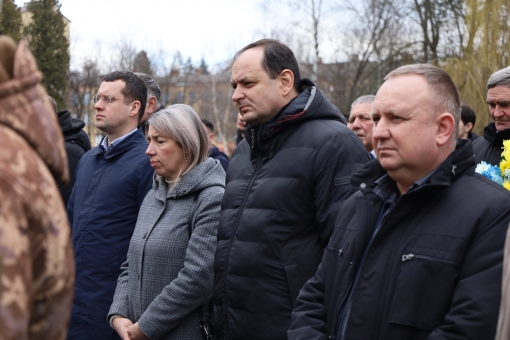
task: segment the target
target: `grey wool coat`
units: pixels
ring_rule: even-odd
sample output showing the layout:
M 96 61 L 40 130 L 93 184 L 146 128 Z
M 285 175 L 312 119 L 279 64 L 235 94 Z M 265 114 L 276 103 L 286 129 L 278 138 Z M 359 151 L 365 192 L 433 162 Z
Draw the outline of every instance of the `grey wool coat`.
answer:
M 163 180 L 157 179 L 152 190 L 147 195 L 140 209 L 137 222 L 130 244 L 126 261 L 122 266 L 122 272 L 119 277 L 113 301 L 108 316 L 120 315 L 130 319 L 133 323 L 138 322 L 143 333 L 151 339 L 201 339 L 198 318 L 197 307 L 207 304 L 213 293 L 213 264 L 216 245 L 216 237 L 220 211 L 220 204 L 223 196 L 225 183 L 225 173 L 219 162 L 208 158 L 187 173 L 171 192 L 167 193 L 167 183 Z M 196 207 L 192 225 L 194 229 L 190 240 L 188 233 L 188 217 L 196 195 Z

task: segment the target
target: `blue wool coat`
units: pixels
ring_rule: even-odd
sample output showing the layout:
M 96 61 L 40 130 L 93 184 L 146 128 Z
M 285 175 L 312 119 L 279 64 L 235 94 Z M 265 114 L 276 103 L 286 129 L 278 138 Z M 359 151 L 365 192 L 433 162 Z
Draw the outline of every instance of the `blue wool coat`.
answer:
M 142 331 L 152 340 L 170 339 L 174 340 L 201 339 L 197 308 L 210 300 L 213 292 L 213 265 L 220 211 L 220 204 L 224 193 L 225 173 L 218 160 L 209 158 L 189 171 L 171 191 L 167 193 L 167 182 L 158 180 L 145 199 L 141 208 L 122 273 L 119 277 L 113 303 L 108 316 L 120 315 L 130 319 L 133 323 L 138 322 Z M 188 229 L 189 215 L 195 199 L 195 208 L 192 222 L 193 232 L 190 239 Z
M 94 148 L 85 154 L 80 161 L 76 173 L 75 185 L 68 204 L 68 213 L 72 227 L 72 239 L 75 252 L 76 272 L 75 294 L 68 339 L 118 339 L 118 335 L 113 331 L 105 320 L 112 301 L 121 265 L 125 261 L 130 239 L 134 229 L 139 209 L 145 196 L 152 186 L 153 172 L 148 157 L 144 154 L 147 146 L 143 133 L 137 131 L 111 147 L 106 152 L 102 146 Z

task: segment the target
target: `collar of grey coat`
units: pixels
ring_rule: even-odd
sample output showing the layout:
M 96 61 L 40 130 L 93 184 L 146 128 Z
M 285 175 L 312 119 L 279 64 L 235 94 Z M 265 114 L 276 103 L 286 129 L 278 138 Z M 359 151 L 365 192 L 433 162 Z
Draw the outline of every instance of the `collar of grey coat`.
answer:
M 219 161 L 213 159 L 208 157 L 205 161 L 197 165 L 184 175 L 174 189 L 167 193 L 168 184 L 166 183 L 165 179 L 158 177 L 155 181 L 153 186 L 154 196 L 161 201 L 165 201 L 168 199 L 176 198 L 197 193 L 211 186 L 218 186 L 225 187 L 225 173 Z
M 474 172 L 475 164 L 474 151 L 470 140 L 458 140 L 456 148 L 438 167 L 422 178 L 414 183 L 408 191 L 408 194 L 417 189 L 430 186 L 449 186 L 454 177 L 465 171 Z M 364 194 L 375 191 L 376 186 L 380 183 L 379 179 L 388 173 L 382 167 L 378 160 L 374 159 L 369 162 L 351 176 L 351 184 L 358 189 Z

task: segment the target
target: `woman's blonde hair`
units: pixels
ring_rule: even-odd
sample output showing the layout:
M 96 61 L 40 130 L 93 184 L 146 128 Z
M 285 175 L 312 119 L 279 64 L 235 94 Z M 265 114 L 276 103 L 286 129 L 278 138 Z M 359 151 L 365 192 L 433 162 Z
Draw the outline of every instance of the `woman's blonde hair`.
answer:
M 180 176 L 183 176 L 198 164 L 206 160 L 209 152 L 209 144 L 207 134 L 199 117 L 192 107 L 182 104 L 173 104 L 155 113 L 148 118 L 147 125 L 151 126 L 163 136 L 171 139 L 177 143 L 183 150 L 184 156 L 187 161 L 188 166 Z

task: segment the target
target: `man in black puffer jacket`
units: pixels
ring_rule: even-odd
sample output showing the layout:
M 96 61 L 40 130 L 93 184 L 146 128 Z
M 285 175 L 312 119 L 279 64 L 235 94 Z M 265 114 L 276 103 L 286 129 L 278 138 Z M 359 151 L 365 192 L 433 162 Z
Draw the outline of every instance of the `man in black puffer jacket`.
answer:
M 88 135 L 83 130 L 85 123 L 81 120 L 72 117 L 70 111 L 65 110 L 58 113 L 58 119 L 64 136 L 66 152 L 67 153 L 70 178 L 70 182 L 66 185 L 58 183 L 58 186 L 65 205 L 66 207 L 74 185 L 74 180 L 76 168 L 80 159 L 87 151 L 91 149 L 90 141 Z
M 498 166 L 501 160 L 502 149 L 504 140 L 510 140 L 510 66 L 496 72 L 490 76 L 487 85 L 487 102 L 489 106 L 489 113 L 494 121 L 488 124 L 484 129 L 483 138 L 479 138 L 472 142 L 475 154 L 475 160 L 477 164 L 483 161 Z
M 369 156 L 359 138 L 345 126 L 345 120 L 337 108 L 307 79 L 300 80 L 299 69 L 293 53 L 288 47 L 275 40 L 265 39 L 248 45 L 237 53 L 232 69 L 233 99 L 247 124 L 246 137 L 234 151 L 227 173 L 225 194 L 222 203 L 215 266 L 214 296 L 217 339 L 285 339 L 295 301 L 302 286 L 315 272 L 331 234 L 334 220 L 341 203 L 354 192 L 349 180 L 350 175 L 369 160 Z

